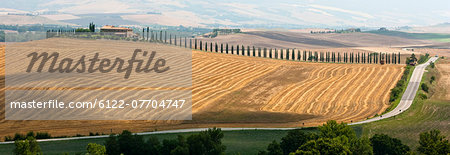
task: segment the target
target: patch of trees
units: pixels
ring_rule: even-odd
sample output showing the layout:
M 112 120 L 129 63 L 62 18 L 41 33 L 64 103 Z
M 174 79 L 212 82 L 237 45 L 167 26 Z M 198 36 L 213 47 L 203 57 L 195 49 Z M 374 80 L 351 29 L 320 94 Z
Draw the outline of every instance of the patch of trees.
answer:
M 220 128 L 212 128 L 202 132 L 185 137 L 180 135 L 175 139 L 165 139 L 161 142 L 155 137 L 150 137 L 145 141 L 142 136 L 134 134 L 126 130 L 118 135 L 112 135 L 106 140 L 105 144 L 106 150 L 106 154 L 111 155 L 117 155 L 124 154 L 128 155 L 141 154 L 167 155 L 174 154 L 196 155 L 213 154 L 223 154 L 226 148 L 221 141 L 224 136 Z
M 320 34 L 325 33 L 348 33 L 361 32 L 361 29 L 359 28 L 352 28 L 348 29 L 343 29 L 339 30 L 335 29 L 336 30 L 320 31 L 310 31 L 311 34 L 315 34 L 320 33 Z
M 424 63 L 428 60 L 429 56 L 429 55 L 427 52 L 425 55 L 421 55 L 418 61 L 416 61 L 420 64 Z
M 26 137 L 32 137 L 36 139 L 47 139 L 52 138 L 50 134 L 46 132 L 39 132 L 35 133 L 32 131 L 31 131 L 26 134 L 26 135 L 18 133 L 15 134 L 14 137 L 9 136 L 5 136 L 4 139 L 5 141 L 9 141 L 24 140 L 28 138 Z
M 4 31 L 0 31 L 0 42 L 5 42 L 5 35 Z
M 332 120 L 321 126 L 318 127 L 319 132 L 317 133 L 304 132 L 298 129 L 289 131 L 287 135 L 281 139 L 281 143 L 274 141 L 268 145 L 266 150 L 262 150 L 257 154 L 262 155 L 292 155 L 297 154 L 301 155 L 312 154 L 350 154 L 367 155 L 406 154 L 410 153 L 414 154 L 407 145 L 403 144 L 400 140 L 384 134 L 375 134 L 370 138 L 362 137 L 358 138 L 352 128 L 343 123 L 338 123 Z M 432 130 L 420 134 L 420 145 L 417 150 L 417 151 L 423 154 L 446 154 L 450 153 L 450 145 L 445 136 L 441 135 L 438 130 Z

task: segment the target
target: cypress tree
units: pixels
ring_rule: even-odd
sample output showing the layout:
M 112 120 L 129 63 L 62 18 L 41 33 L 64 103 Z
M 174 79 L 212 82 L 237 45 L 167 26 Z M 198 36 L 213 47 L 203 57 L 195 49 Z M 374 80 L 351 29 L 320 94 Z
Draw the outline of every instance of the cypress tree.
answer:
M 147 42 L 149 39 L 149 27 L 147 27 Z
M 169 44 L 172 44 L 172 38 L 170 33 L 169 36 Z
M 160 31 L 160 40 L 158 41 L 162 42 L 162 31 Z
M 305 62 L 307 58 L 306 54 L 306 51 L 303 52 L 303 58 Z
M 222 54 L 223 52 L 223 44 L 222 42 L 220 48 L 222 49 L 220 50 Z
M 277 59 L 278 59 L 278 52 L 276 48 L 274 50 L 274 58 Z
M 190 37 L 190 41 L 189 48 L 192 49 L 192 39 Z
M 197 49 L 197 39 L 195 39 L 195 49 Z
M 337 60 L 339 64 L 340 62 L 340 53 L 338 53 L 338 57 Z
M 185 43 L 184 44 L 186 49 L 187 47 L 187 37 L 183 38 L 185 39 Z
M 261 57 L 261 49 L 262 48 L 258 47 L 258 57 Z
M 253 48 L 253 57 L 256 57 L 256 50 L 254 45 Z
M 213 50 L 213 45 L 211 41 L 210 43 L 210 52 L 214 51 Z
M 399 51 L 398 56 L 398 62 L 396 63 L 401 64 L 401 56 Z
M 297 52 L 297 60 L 300 61 L 301 61 L 301 54 L 300 56 L 301 53 L 299 49 Z
M 241 55 L 245 55 L 245 50 L 244 45 L 242 45 L 241 54 Z
M 247 56 L 251 56 L 250 53 L 250 46 L 247 46 Z
M 177 38 L 175 34 L 174 37 L 174 45 L 177 46 Z
M 266 58 L 267 57 L 266 52 L 267 52 L 267 48 L 264 48 L 263 51 L 263 57 Z
M 239 55 L 240 50 L 239 49 L 239 45 L 236 46 L 236 52 L 237 50 L 236 54 Z
M 143 28 L 142 31 L 142 40 L 145 40 L 145 28 Z
M 208 44 L 209 43 L 205 42 L 205 50 L 203 51 L 207 52 L 208 50 Z
M 272 55 L 272 49 L 270 47 L 269 52 L 269 58 L 272 59 L 273 58 Z
M 218 53 L 218 45 L 216 41 L 215 44 L 215 52 Z
M 226 52 L 225 50 L 226 54 L 228 54 L 228 48 L 229 50 L 228 46 L 228 42 L 226 45 Z
M 199 43 L 200 48 L 201 52 L 203 48 L 202 44 L 202 40 L 200 40 L 200 45 Z
M 286 60 L 289 60 L 290 53 L 289 49 L 286 49 Z
M 280 59 L 284 59 L 283 54 L 283 49 L 280 49 Z
M 231 54 L 234 54 L 234 47 L 235 46 L 231 45 Z
M 167 43 L 167 31 L 164 31 L 165 35 L 164 42 Z
M 295 60 L 295 49 L 292 49 L 291 55 L 292 53 L 291 58 L 293 60 Z

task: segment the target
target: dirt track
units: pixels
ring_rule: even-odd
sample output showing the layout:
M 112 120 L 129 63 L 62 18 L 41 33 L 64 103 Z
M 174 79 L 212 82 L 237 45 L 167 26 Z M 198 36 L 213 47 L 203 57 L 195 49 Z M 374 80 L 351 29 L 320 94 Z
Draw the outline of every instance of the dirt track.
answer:
M 0 136 L 11 135 L 17 132 L 38 131 L 46 131 L 56 136 L 64 135 L 87 134 L 91 132 L 109 133 L 110 131 L 119 132 L 125 128 L 134 132 L 200 127 L 293 127 L 305 125 L 312 126 L 320 124 L 327 120 L 332 119 L 349 122 L 364 119 L 382 112 L 388 105 L 389 91 L 400 77 L 402 70 L 402 65 L 333 64 L 323 63 L 310 63 L 276 60 L 193 51 L 192 56 L 193 74 L 193 121 L 187 121 L 49 121 L 4 121 L 4 95 L 2 95 L 1 111 L 2 119 L 0 123 Z M 40 44 L 72 42 L 86 46 L 94 46 L 100 49 L 107 49 L 106 42 L 62 40 L 44 40 Z M 133 45 L 146 46 L 166 46 L 146 43 L 133 43 Z M 125 46 L 128 44 L 111 42 L 116 46 Z M 4 85 L 4 76 L 1 83 Z M 2 56 L 2 63 L 4 63 L 4 57 Z M 4 74 L 4 69 L 0 71 Z

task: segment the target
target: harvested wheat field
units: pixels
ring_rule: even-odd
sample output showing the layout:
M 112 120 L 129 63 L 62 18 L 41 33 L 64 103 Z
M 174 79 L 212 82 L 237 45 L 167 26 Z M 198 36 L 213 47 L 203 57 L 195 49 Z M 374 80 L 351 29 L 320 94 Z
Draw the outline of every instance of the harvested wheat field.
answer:
M 4 119 L 4 93 L 3 93 L 1 106 L 0 137 L 11 135 L 17 132 L 38 131 L 48 132 L 54 136 L 72 136 L 78 134 L 86 135 L 90 132 L 97 132 L 102 133 L 119 132 L 125 129 L 136 132 L 199 127 L 289 127 L 314 126 L 331 119 L 347 122 L 361 120 L 383 112 L 388 106 L 389 92 L 401 75 L 403 69 L 401 65 L 347 64 L 311 63 L 269 59 L 192 51 L 192 87 L 193 113 L 192 120 L 186 121 L 113 121 L 109 120 L 101 121 L 74 120 L 66 121 L 13 121 Z M 62 39 L 48 39 L 23 44 L 24 48 L 32 48 L 35 42 L 42 46 L 56 43 L 74 49 L 81 45 L 80 50 L 87 47 L 94 47 L 98 50 L 105 50 L 109 48 L 122 48 L 122 46 L 155 47 L 162 49 L 176 50 L 178 47 L 149 43 L 140 43 L 120 41 L 105 41 Z M 4 76 L 2 76 L 2 85 L 4 85 Z M 2 63 L 4 63 L 3 51 L 2 53 Z M 4 75 L 4 64 L 1 71 Z

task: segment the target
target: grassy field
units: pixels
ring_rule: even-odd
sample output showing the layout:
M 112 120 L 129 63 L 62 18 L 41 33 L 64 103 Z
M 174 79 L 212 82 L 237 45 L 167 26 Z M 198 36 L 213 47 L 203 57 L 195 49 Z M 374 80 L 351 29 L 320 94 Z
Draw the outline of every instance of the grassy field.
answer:
M 279 142 L 281 138 L 286 135 L 287 131 L 279 130 L 244 130 L 242 131 L 224 131 L 225 138 L 221 141 L 227 146 L 226 153 L 229 154 L 256 154 L 258 150 L 262 150 L 266 148 L 269 143 L 273 140 L 277 140 Z M 39 143 L 44 154 L 57 154 L 66 153 L 72 154 L 85 153 L 86 147 L 88 143 L 93 143 L 104 144 L 105 138 L 101 138 L 97 139 L 91 139 L 77 140 L 65 141 L 43 142 Z M 195 133 L 182 133 L 180 134 L 165 134 L 151 135 L 157 137 L 161 141 L 164 139 L 175 139 L 178 135 L 182 135 L 186 137 Z M 8 144 L 6 145 L 0 145 L 0 154 L 10 154 L 13 148 L 14 148 L 14 144 Z M 311 132 L 315 129 L 304 129 L 306 131 Z M 145 135 L 143 139 L 148 139 L 149 135 Z
M 382 35 L 392 36 L 404 38 L 409 39 L 417 39 L 432 40 L 442 42 L 450 42 L 450 34 L 431 33 L 411 33 L 396 31 L 369 31 L 366 33 L 372 33 Z
M 421 89 L 418 93 L 426 93 L 429 99 L 425 100 L 419 99 L 417 96 L 412 105 L 407 111 L 395 117 L 367 124 L 361 125 L 363 129 L 363 136 L 371 136 L 377 133 L 383 133 L 399 139 L 404 143 L 408 145 L 414 150 L 418 145 L 419 133 L 433 129 L 439 129 L 448 139 L 450 136 L 450 112 L 450 100 L 440 97 L 449 92 L 444 89 L 448 83 L 443 83 L 446 81 L 439 80 L 443 78 L 441 73 L 436 69 L 433 69 L 429 67 L 422 80 L 422 83 L 426 83 L 430 86 L 430 80 L 431 76 L 435 76 L 438 79 L 431 85 L 429 93 L 423 92 Z M 443 65 L 449 65 L 450 61 L 441 59 L 437 61 Z

